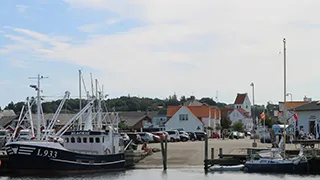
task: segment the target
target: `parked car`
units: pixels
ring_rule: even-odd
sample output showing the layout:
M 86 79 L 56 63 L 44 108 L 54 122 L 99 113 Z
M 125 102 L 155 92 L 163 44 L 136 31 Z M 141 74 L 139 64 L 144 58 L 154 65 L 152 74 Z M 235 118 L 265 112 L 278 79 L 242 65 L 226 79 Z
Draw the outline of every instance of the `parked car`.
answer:
M 164 131 L 162 131 L 166 136 L 168 143 L 170 140 L 170 134 L 169 136 L 168 132 Z
M 228 134 L 229 139 L 239 139 L 239 135 L 237 131 L 230 131 L 229 136 Z
M 143 142 L 154 142 L 155 140 L 154 139 L 154 135 L 148 132 L 138 132 L 139 136 L 140 135 Z
M 264 143 L 271 143 L 271 138 L 270 133 L 266 132 L 264 133 L 262 133 L 260 138 L 260 142 L 262 143 L 266 142 Z
M 18 141 L 25 141 L 30 140 L 34 137 L 32 137 L 32 133 L 31 130 L 27 129 L 23 130 L 22 129 L 19 133 L 18 137 Z
M 211 138 L 220 138 L 220 135 L 219 134 L 214 132 L 213 134 L 212 132 Z
M 152 142 L 157 143 L 161 142 L 160 136 L 156 135 L 151 133 L 153 137 L 154 141 Z
M 137 144 L 141 144 L 142 142 L 141 136 L 137 133 L 131 132 L 127 132 L 129 133 L 126 133 L 129 137 L 132 141 L 133 139 L 133 143 Z
M 187 132 L 183 131 L 179 131 L 180 140 L 185 142 L 186 141 L 190 140 L 190 138 Z
M 165 140 L 167 137 L 167 136 L 164 132 L 158 131 L 160 132 L 152 132 L 152 134 L 159 136 L 161 138 L 163 139 L 161 140 Z
M 241 132 L 238 132 L 238 138 L 243 139 L 245 137 L 245 133 Z
M 189 136 L 191 141 L 193 141 L 197 140 L 197 137 L 195 133 L 193 132 L 187 132 Z
M 197 137 L 197 141 L 198 140 L 204 141 L 206 136 L 207 136 L 207 133 L 206 133 L 202 131 L 196 131 L 193 133 L 195 133 Z
M 125 133 L 120 133 L 120 134 L 122 137 L 125 143 L 128 143 L 130 141 L 130 137 Z
M 180 141 L 180 136 L 178 131 L 176 130 L 172 130 L 170 131 L 165 131 L 169 134 L 170 140 L 170 141 L 175 142 L 176 141 Z
M 4 147 L 7 142 L 10 138 L 10 131 L 5 129 L 1 129 L 0 132 L 0 148 Z

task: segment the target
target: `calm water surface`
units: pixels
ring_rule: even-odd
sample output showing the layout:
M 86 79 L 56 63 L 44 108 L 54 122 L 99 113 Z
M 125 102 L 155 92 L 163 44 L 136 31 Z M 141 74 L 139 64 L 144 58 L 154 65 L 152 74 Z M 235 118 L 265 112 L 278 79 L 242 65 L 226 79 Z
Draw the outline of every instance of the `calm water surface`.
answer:
M 306 180 L 320 179 L 320 176 L 303 176 L 281 175 L 270 175 L 250 174 L 230 172 L 222 173 L 209 173 L 205 175 L 202 168 L 190 168 L 186 169 L 170 169 L 164 172 L 160 169 L 138 170 L 131 170 L 124 172 L 113 173 L 95 174 L 77 176 L 51 177 L 0 177 L 0 180 L 18 180 L 22 179 L 27 180 L 57 180 L 55 179 L 64 180 L 71 180 L 75 179 L 84 180 L 103 180 L 101 179 L 108 180 L 210 180 L 246 180 Z

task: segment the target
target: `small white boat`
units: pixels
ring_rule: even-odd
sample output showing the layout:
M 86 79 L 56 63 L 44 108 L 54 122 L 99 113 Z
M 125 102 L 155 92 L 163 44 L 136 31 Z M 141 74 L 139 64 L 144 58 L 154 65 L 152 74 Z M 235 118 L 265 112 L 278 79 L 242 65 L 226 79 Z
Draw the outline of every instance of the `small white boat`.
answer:
M 216 172 L 232 171 L 242 171 L 244 167 L 244 165 L 239 165 L 229 166 L 225 166 L 215 165 L 211 167 L 210 166 L 209 171 Z

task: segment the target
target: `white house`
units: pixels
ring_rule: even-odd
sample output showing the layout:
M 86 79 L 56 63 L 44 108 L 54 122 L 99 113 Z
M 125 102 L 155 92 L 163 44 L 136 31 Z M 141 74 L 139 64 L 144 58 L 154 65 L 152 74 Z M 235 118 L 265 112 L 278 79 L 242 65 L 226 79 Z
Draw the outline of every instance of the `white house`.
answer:
M 296 121 L 295 120 L 293 117 L 294 111 L 294 110 L 299 107 L 306 104 L 310 103 L 311 101 L 308 100 L 311 98 L 307 98 L 305 97 L 303 101 L 290 101 L 286 102 L 286 106 L 285 106 L 283 102 L 279 102 L 279 112 L 278 117 L 279 121 L 283 123 L 283 113 L 284 107 L 286 107 L 287 113 L 286 116 L 287 121 L 291 123 Z
M 248 115 L 250 114 L 243 109 L 241 108 L 235 108 L 237 109 L 233 109 L 229 114 L 229 119 L 231 120 L 232 124 L 237 123 L 235 122 L 241 121 L 243 123 L 244 127 L 244 129 L 249 131 L 252 130 L 253 126 L 253 122 L 251 117 Z
M 315 131 L 315 127 L 316 123 L 315 121 L 319 121 L 320 119 L 320 103 L 317 103 L 320 101 L 312 101 L 308 103 L 303 105 L 296 108 L 295 109 L 296 112 L 299 118 L 298 123 L 298 130 L 303 129 L 304 132 L 313 133 L 314 135 Z
M 232 107 L 236 109 L 240 108 L 244 110 L 248 113 L 249 116 L 251 116 L 251 103 L 250 101 L 247 93 L 242 93 L 244 94 L 238 93 L 233 106 L 235 107 Z
M 165 123 L 166 130 L 180 129 L 184 129 L 186 131 L 203 131 L 204 129 L 204 123 L 186 106 L 179 106 L 175 107 L 168 107 L 167 112 L 167 116 L 171 118 Z M 174 110 L 172 109 L 178 109 L 173 115 L 171 114 Z
M 152 117 L 152 122 L 153 128 L 156 128 L 165 129 L 165 124 L 167 121 L 166 111 L 165 109 L 161 109 L 158 113 L 158 114 Z

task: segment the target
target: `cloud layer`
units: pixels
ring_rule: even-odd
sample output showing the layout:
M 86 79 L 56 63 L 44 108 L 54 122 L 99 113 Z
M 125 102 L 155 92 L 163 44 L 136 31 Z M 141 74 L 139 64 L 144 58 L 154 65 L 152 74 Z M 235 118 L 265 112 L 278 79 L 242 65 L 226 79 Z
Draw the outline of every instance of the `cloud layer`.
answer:
M 76 27 L 79 31 L 86 33 L 83 38 L 69 37 L 64 38 L 43 33 L 37 32 L 36 28 L 28 29 L 21 27 L 9 27 L 2 29 L 2 35 L 12 41 L 0 49 L 0 53 L 5 54 L 24 52 L 36 59 L 55 61 L 64 61 L 83 66 L 88 66 L 106 72 L 100 79 L 104 84 L 109 85 L 108 89 L 113 92 L 117 92 L 137 94 L 141 96 L 156 96 L 163 97 L 173 93 L 189 95 L 193 93 L 197 96 L 207 96 L 214 97 L 218 89 L 222 101 L 232 102 L 237 92 L 251 92 L 250 83 L 254 82 L 256 86 L 256 102 L 264 103 L 270 100 L 275 102 L 283 98 L 283 61 L 282 38 L 287 37 L 288 61 L 288 90 L 293 94 L 293 98 L 299 100 L 306 94 L 320 99 L 317 93 L 319 74 L 316 69 L 320 64 L 318 60 L 318 48 L 317 43 L 320 39 L 319 30 L 320 25 L 317 8 L 320 3 L 316 0 L 304 2 L 296 0 L 271 1 L 262 1 L 248 0 L 244 1 L 206 0 L 199 1 L 193 0 L 116 0 L 64 0 L 73 10 L 78 11 L 87 10 L 114 13 L 117 18 L 108 18 L 101 22 L 92 22 Z M 125 31 L 107 34 L 96 30 L 107 27 L 125 20 L 131 20 L 141 25 L 132 27 Z

